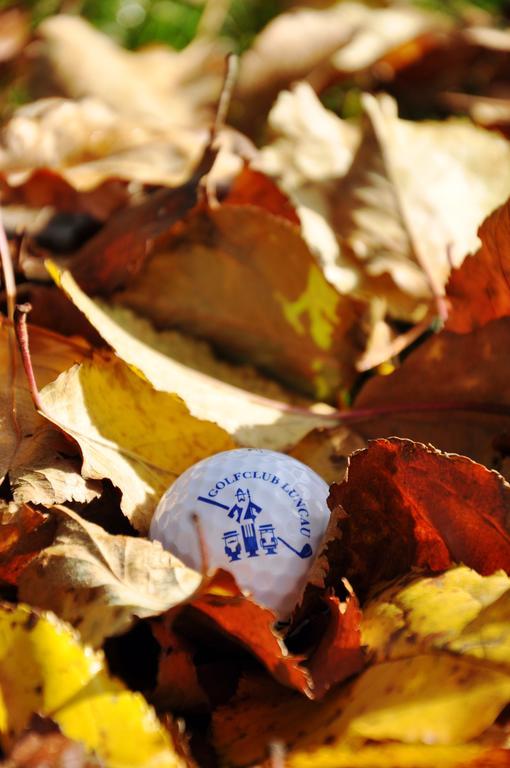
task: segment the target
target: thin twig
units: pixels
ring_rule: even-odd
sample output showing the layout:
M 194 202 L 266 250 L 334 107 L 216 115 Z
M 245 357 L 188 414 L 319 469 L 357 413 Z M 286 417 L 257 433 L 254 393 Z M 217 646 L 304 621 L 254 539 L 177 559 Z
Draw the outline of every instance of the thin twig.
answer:
M 206 576 L 209 571 L 209 565 L 210 567 L 208 552 L 204 533 L 199 515 L 193 512 L 192 518 L 192 522 L 196 530 L 197 536 L 198 537 L 201 560 L 201 570 L 202 576 Z
M 24 304 L 17 305 L 14 318 L 16 334 L 30 393 L 35 407 L 40 413 L 44 413 L 44 408 L 40 396 L 35 377 L 29 347 L 29 339 L 27 325 L 27 314 L 31 311 L 31 306 L 28 302 Z

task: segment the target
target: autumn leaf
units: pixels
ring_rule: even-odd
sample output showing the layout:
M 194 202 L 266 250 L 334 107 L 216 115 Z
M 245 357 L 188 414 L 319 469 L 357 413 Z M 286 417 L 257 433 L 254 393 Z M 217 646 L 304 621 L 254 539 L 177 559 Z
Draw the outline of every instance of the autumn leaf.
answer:
M 330 544 L 330 564 L 332 569 L 325 583 L 331 583 L 337 574 L 347 577 L 359 595 L 377 584 L 404 574 L 415 567 L 438 571 L 444 570 L 456 562 L 462 562 L 483 574 L 490 574 L 500 568 L 510 570 L 510 534 L 508 530 L 510 487 L 501 476 L 464 457 L 444 454 L 431 447 L 396 438 L 374 440 L 367 448 L 351 456 L 346 479 L 340 484 L 332 486 L 328 503 L 331 509 L 339 506 L 347 515 L 339 517 L 339 538 Z
M 476 229 L 487 214 L 507 197 L 510 191 L 503 180 L 494 186 L 491 175 L 478 167 L 478 158 L 483 157 L 485 163 L 506 166 L 510 161 L 509 147 L 503 139 L 462 122 L 434 123 L 414 123 L 397 119 L 394 102 L 386 98 L 377 99 L 368 95 L 362 99 L 366 114 L 362 141 L 349 171 L 331 194 L 333 227 L 339 236 L 343 256 L 362 266 L 361 289 L 387 298 L 392 313 L 398 316 L 410 316 L 433 295 L 442 295 L 451 264 L 459 265 L 466 254 L 476 246 Z
M 66 736 L 83 743 L 109 766 L 183 766 L 184 762 L 176 754 L 168 734 L 141 695 L 127 691 L 121 683 L 109 677 L 105 669 L 102 654 L 80 644 L 69 626 L 59 621 L 51 614 L 38 614 L 22 604 L 16 607 L 4 605 L 0 611 L 1 640 L 0 651 L 0 688 L 2 695 L 0 731 L 4 748 L 8 748 L 29 724 L 32 713 L 50 714 Z
M 214 714 L 215 743 L 226 765 L 243 765 L 246 756 L 251 765 L 267 755 L 272 742 L 282 741 L 288 765 L 361 766 L 450 766 L 469 764 L 478 758 L 489 766 L 492 753 L 497 766 L 499 737 L 496 733 L 476 740 L 494 721 L 508 696 L 508 648 L 503 627 L 507 625 L 508 615 L 500 603 L 508 590 L 508 577 L 501 573 L 483 577 L 462 566 L 430 579 L 411 575 L 375 597 L 365 607 L 361 634 L 373 663 L 354 681 L 332 691 L 319 703 L 300 701 L 295 695 L 274 690 L 264 681 L 246 680 L 235 699 Z M 484 656 L 488 636 L 491 640 L 492 656 Z M 494 699 L 487 695 L 489 688 L 494 692 Z
M 498 318 L 507 317 L 510 313 L 510 255 L 508 251 L 509 213 L 510 202 L 506 202 L 490 215 L 483 223 L 479 230 L 479 236 L 483 244 L 477 253 L 468 257 L 458 269 L 453 271 L 447 285 L 446 292 L 451 306 L 446 325 L 446 329 L 459 333 L 467 333 Z
M 509 409 L 508 372 L 501 352 L 509 343 L 510 324 L 507 318 L 501 318 L 469 333 L 461 335 L 447 331 L 432 335 L 408 356 L 399 368 L 389 375 L 373 376 L 362 389 L 353 403 L 361 418 L 351 427 L 365 439 L 397 435 L 424 443 L 430 443 L 443 451 L 465 455 L 508 476 L 508 469 L 505 463 L 505 434 L 510 428 Z
M 509 662 L 507 642 L 503 629 L 509 617 L 510 580 L 502 570 L 484 578 L 468 568 L 461 566 L 438 576 L 418 579 L 407 576 L 383 592 L 365 608 L 361 624 L 362 642 L 367 648 L 367 653 L 378 660 L 395 659 L 412 656 L 435 649 L 444 649 L 460 656 L 489 660 L 507 666 Z
M 42 549 L 50 544 L 54 535 L 54 525 L 47 515 L 28 505 L 1 502 L 0 507 L 0 581 L 17 586 L 20 575 L 30 562 Z
M 202 577 L 184 565 L 169 553 L 163 550 L 159 543 L 128 536 L 113 536 L 99 526 L 86 521 L 70 510 L 63 508 L 53 510 L 58 517 L 58 528 L 53 543 L 25 568 L 19 583 L 19 594 L 23 601 L 37 607 L 50 610 L 79 630 L 82 641 L 99 648 L 107 637 L 124 632 L 131 626 L 136 617 L 144 618 L 162 613 L 172 606 L 185 600 L 197 589 Z
M 354 362 L 359 352 L 358 343 L 360 307 L 341 295 L 328 283 L 296 228 L 289 223 L 258 208 L 222 205 L 216 208 L 199 207 L 149 258 L 144 268 L 126 288 L 115 295 L 116 301 L 151 319 L 159 327 L 176 326 L 207 339 L 220 346 L 226 346 L 236 355 L 274 373 L 294 386 L 323 399 L 352 381 Z M 167 287 L 163 293 L 158 288 L 164 283 Z
M 330 410 L 325 405 L 311 411 L 309 400 L 296 400 L 303 408 L 294 409 L 285 402 L 289 396 L 282 388 L 243 367 L 237 375 L 235 369 L 222 365 L 209 353 L 204 354 L 202 346 L 197 355 L 196 346 L 187 342 L 180 355 L 184 342 L 179 340 L 177 351 L 176 344 L 169 344 L 164 332 L 157 333 L 146 321 L 125 309 L 88 297 L 79 287 L 68 272 L 62 272 L 50 265 L 49 269 L 59 285 L 122 359 L 137 370 L 159 391 L 176 393 L 185 401 L 194 417 L 214 421 L 232 435 L 233 439 L 246 446 L 282 450 L 292 445 L 316 426 L 329 423 L 328 414 Z
M 197 419 L 190 414 L 186 406 L 178 396 L 156 391 L 149 383 L 135 373 L 122 361 L 113 355 L 104 354 L 72 367 L 40 392 L 45 416 L 77 442 L 83 455 L 82 476 L 94 479 L 109 478 L 122 492 L 122 510 L 137 529 L 146 533 L 157 502 L 165 490 L 187 467 L 208 455 L 235 447 L 227 433 L 215 424 Z

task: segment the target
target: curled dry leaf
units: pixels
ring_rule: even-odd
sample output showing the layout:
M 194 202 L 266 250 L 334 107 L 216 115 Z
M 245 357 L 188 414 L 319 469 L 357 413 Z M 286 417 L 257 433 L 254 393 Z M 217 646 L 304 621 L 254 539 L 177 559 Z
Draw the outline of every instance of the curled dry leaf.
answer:
M 113 179 L 157 185 L 178 186 L 187 180 L 207 141 L 207 130 L 154 127 L 129 116 L 120 116 L 114 108 L 95 98 L 87 97 L 77 100 L 54 97 L 40 100 L 18 108 L 2 131 L 0 147 L 0 171 L 9 190 L 5 192 L 4 197 L 20 197 L 33 205 L 54 204 L 67 209 L 73 207 L 60 192 L 67 187 L 72 201 L 80 193 L 88 193 L 104 205 L 107 201 L 106 189 L 101 197 L 97 188 Z M 110 184 L 113 207 L 125 201 L 127 192 L 122 196 L 116 186 Z M 90 199 L 79 197 L 82 207 L 90 207 Z M 51 169 L 54 175 L 38 172 L 37 169 Z
M 510 314 L 510 201 L 507 201 L 487 218 L 481 226 L 478 233 L 483 244 L 476 254 L 468 257 L 459 268 L 453 271 L 447 284 L 446 293 L 451 306 L 446 324 L 446 329 L 459 333 L 467 333 L 497 318 L 506 317 Z
M 195 418 L 177 395 L 157 391 L 143 378 L 116 356 L 105 353 L 72 367 L 40 392 L 45 416 L 79 444 L 83 457 L 82 476 L 94 479 L 107 478 L 122 491 L 121 508 L 135 528 L 144 533 L 148 530 L 152 514 L 159 498 L 177 476 L 193 463 L 217 452 L 235 447 L 234 442 L 225 431 L 215 424 Z
M 84 745 L 70 739 L 63 734 L 58 726 L 50 719 L 35 715 L 27 728 L 14 743 L 6 761 L 1 763 L 2 768 L 39 768 L 43 765 L 47 768 L 65 768 L 71 764 L 74 768 L 102 768 L 102 763 L 97 757 L 88 753 Z
M 465 455 L 508 476 L 506 462 L 505 435 L 510 429 L 510 404 L 509 371 L 506 357 L 500 353 L 510 345 L 510 318 L 502 318 L 466 334 L 461 335 L 445 331 L 432 336 L 406 358 L 400 368 L 386 376 L 375 376 L 364 385 L 353 406 L 365 416 L 356 423 L 356 431 L 366 439 L 397 435 L 433 445 L 444 451 Z
M 262 663 L 274 678 L 284 685 L 291 687 L 309 696 L 313 696 L 307 671 L 301 664 L 303 658 L 289 653 L 283 641 L 282 635 L 275 629 L 276 616 L 272 611 L 259 605 L 243 594 L 232 575 L 220 569 L 206 582 L 190 600 L 190 607 L 203 618 L 206 617 L 216 629 L 245 648 Z M 156 636 L 162 636 L 166 623 L 171 628 L 176 618 L 176 611 L 170 611 L 164 619 L 163 629 L 159 629 Z
M 283 389 L 250 373 L 247 379 L 245 369 L 241 369 L 241 375 L 236 375 L 231 367 L 228 371 L 208 354 L 204 362 L 202 352 L 197 364 L 196 355 L 190 356 L 188 344 L 183 351 L 181 343 L 175 352 L 175 344 L 169 345 L 165 333 L 157 333 L 147 322 L 125 309 L 90 298 L 81 290 L 69 272 L 61 272 L 54 266 L 49 268 L 56 281 L 102 336 L 125 362 L 137 369 L 158 391 L 173 392 L 183 398 L 194 417 L 214 421 L 232 435 L 233 439 L 244 446 L 282 450 L 292 445 L 315 427 L 331 423 L 328 416 L 330 409 L 326 406 L 312 410 L 308 401 L 297 401 L 305 407 L 295 410 L 283 401 L 288 397 Z
M 187 599 L 200 584 L 201 575 L 185 566 L 156 542 L 128 536 L 110 535 L 100 526 L 87 522 L 69 509 L 61 508 L 53 510 L 59 519 L 55 540 L 25 570 L 19 584 L 20 596 L 22 600 L 36 607 L 50 610 L 79 630 L 82 641 L 99 648 L 106 638 L 127 631 L 135 619 L 154 616 Z
M 0 689 L 2 695 L 0 733 L 4 750 L 8 750 L 29 725 L 33 713 L 51 716 L 68 738 L 81 742 L 105 764 L 118 768 L 155 765 L 165 768 L 184 768 L 184 762 L 176 753 L 168 733 L 141 695 L 126 690 L 121 683 L 108 675 L 102 654 L 80 644 L 73 630 L 50 613 L 38 613 L 25 606 L 3 605 L 0 609 Z
M 343 258 L 349 257 L 358 267 L 361 282 L 360 293 L 386 296 L 393 315 L 413 318 L 421 305 L 421 313 L 432 295 L 441 295 L 452 263 L 457 266 L 477 244 L 476 231 L 483 218 L 509 195 L 508 175 L 503 174 L 495 185 L 491 167 L 510 168 L 510 145 L 503 138 L 460 121 L 415 123 L 398 119 L 394 103 L 387 97 L 378 100 L 367 94 L 362 98 L 366 114 L 362 141 L 348 173 L 331 193 L 333 227 L 339 235 Z
M 462 562 L 483 574 L 490 574 L 500 568 L 510 571 L 510 487 L 500 475 L 464 457 L 444 454 L 433 448 L 407 440 L 393 438 L 376 440 L 350 458 L 347 477 L 341 484 L 332 486 L 328 503 L 332 510 L 339 505 L 346 514 L 339 519 L 340 536 L 329 544 L 330 572 L 326 578 L 326 584 L 333 582 L 337 574 L 347 577 L 358 594 L 365 594 L 380 582 L 403 575 L 415 566 L 439 572 L 458 562 Z
M 357 673 L 364 667 L 366 660 L 364 650 L 361 646 L 361 635 L 360 626 L 362 614 L 356 596 L 352 592 L 343 604 L 338 597 L 331 595 L 325 598 L 329 614 L 329 623 L 317 648 L 308 663 L 308 667 L 313 684 L 313 697 L 320 700 L 330 688 Z
M 98 481 L 83 478 L 80 473 L 81 460 L 77 453 L 75 445 L 51 425 L 43 424 L 28 438 L 22 441 L 10 467 L 9 478 L 14 500 L 19 503 L 29 503 L 50 507 L 55 504 L 68 502 L 88 503 L 100 495 L 103 485 Z

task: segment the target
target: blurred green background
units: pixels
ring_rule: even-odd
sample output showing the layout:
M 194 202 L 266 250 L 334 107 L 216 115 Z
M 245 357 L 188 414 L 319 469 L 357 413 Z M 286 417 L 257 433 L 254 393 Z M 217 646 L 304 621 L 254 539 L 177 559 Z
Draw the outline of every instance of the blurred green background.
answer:
M 30 8 L 35 26 L 45 16 L 58 12 L 69 12 L 80 13 L 101 29 L 125 46 L 132 48 L 154 41 L 165 42 L 178 49 L 183 48 L 193 39 L 201 22 L 205 7 L 212 18 L 211 25 L 219 18 L 218 33 L 230 40 L 232 49 L 239 53 L 249 47 L 254 37 L 273 17 L 295 5 L 322 7 L 333 4 L 326 2 L 295 3 L 284 0 L 210 0 L 206 3 L 202 0 L 25 0 L 22 6 Z M 415 5 L 441 10 L 449 14 L 460 15 L 474 8 L 479 8 L 495 15 L 510 15 L 510 0 L 414 0 Z M 7 7 L 16 3 L 9 0 L 0 0 L 0 7 Z M 385 3 L 369 2 L 373 7 Z

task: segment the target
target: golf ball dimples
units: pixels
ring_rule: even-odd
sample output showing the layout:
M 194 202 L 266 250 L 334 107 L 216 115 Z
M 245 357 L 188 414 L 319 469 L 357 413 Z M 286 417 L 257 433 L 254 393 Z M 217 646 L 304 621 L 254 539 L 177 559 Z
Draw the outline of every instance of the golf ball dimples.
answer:
M 161 499 L 151 524 L 150 538 L 159 541 L 189 566 L 201 571 L 203 567 L 200 540 L 202 535 L 209 569 L 220 567 L 231 572 L 242 589 L 250 593 L 259 604 L 274 610 L 280 620 L 288 617 L 301 596 L 307 580 L 307 575 L 328 524 L 330 514 L 326 502 L 329 490 L 327 484 L 311 469 L 296 459 L 274 451 L 254 449 L 238 449 L 217 454 L 192 466 L 179 477 Z

